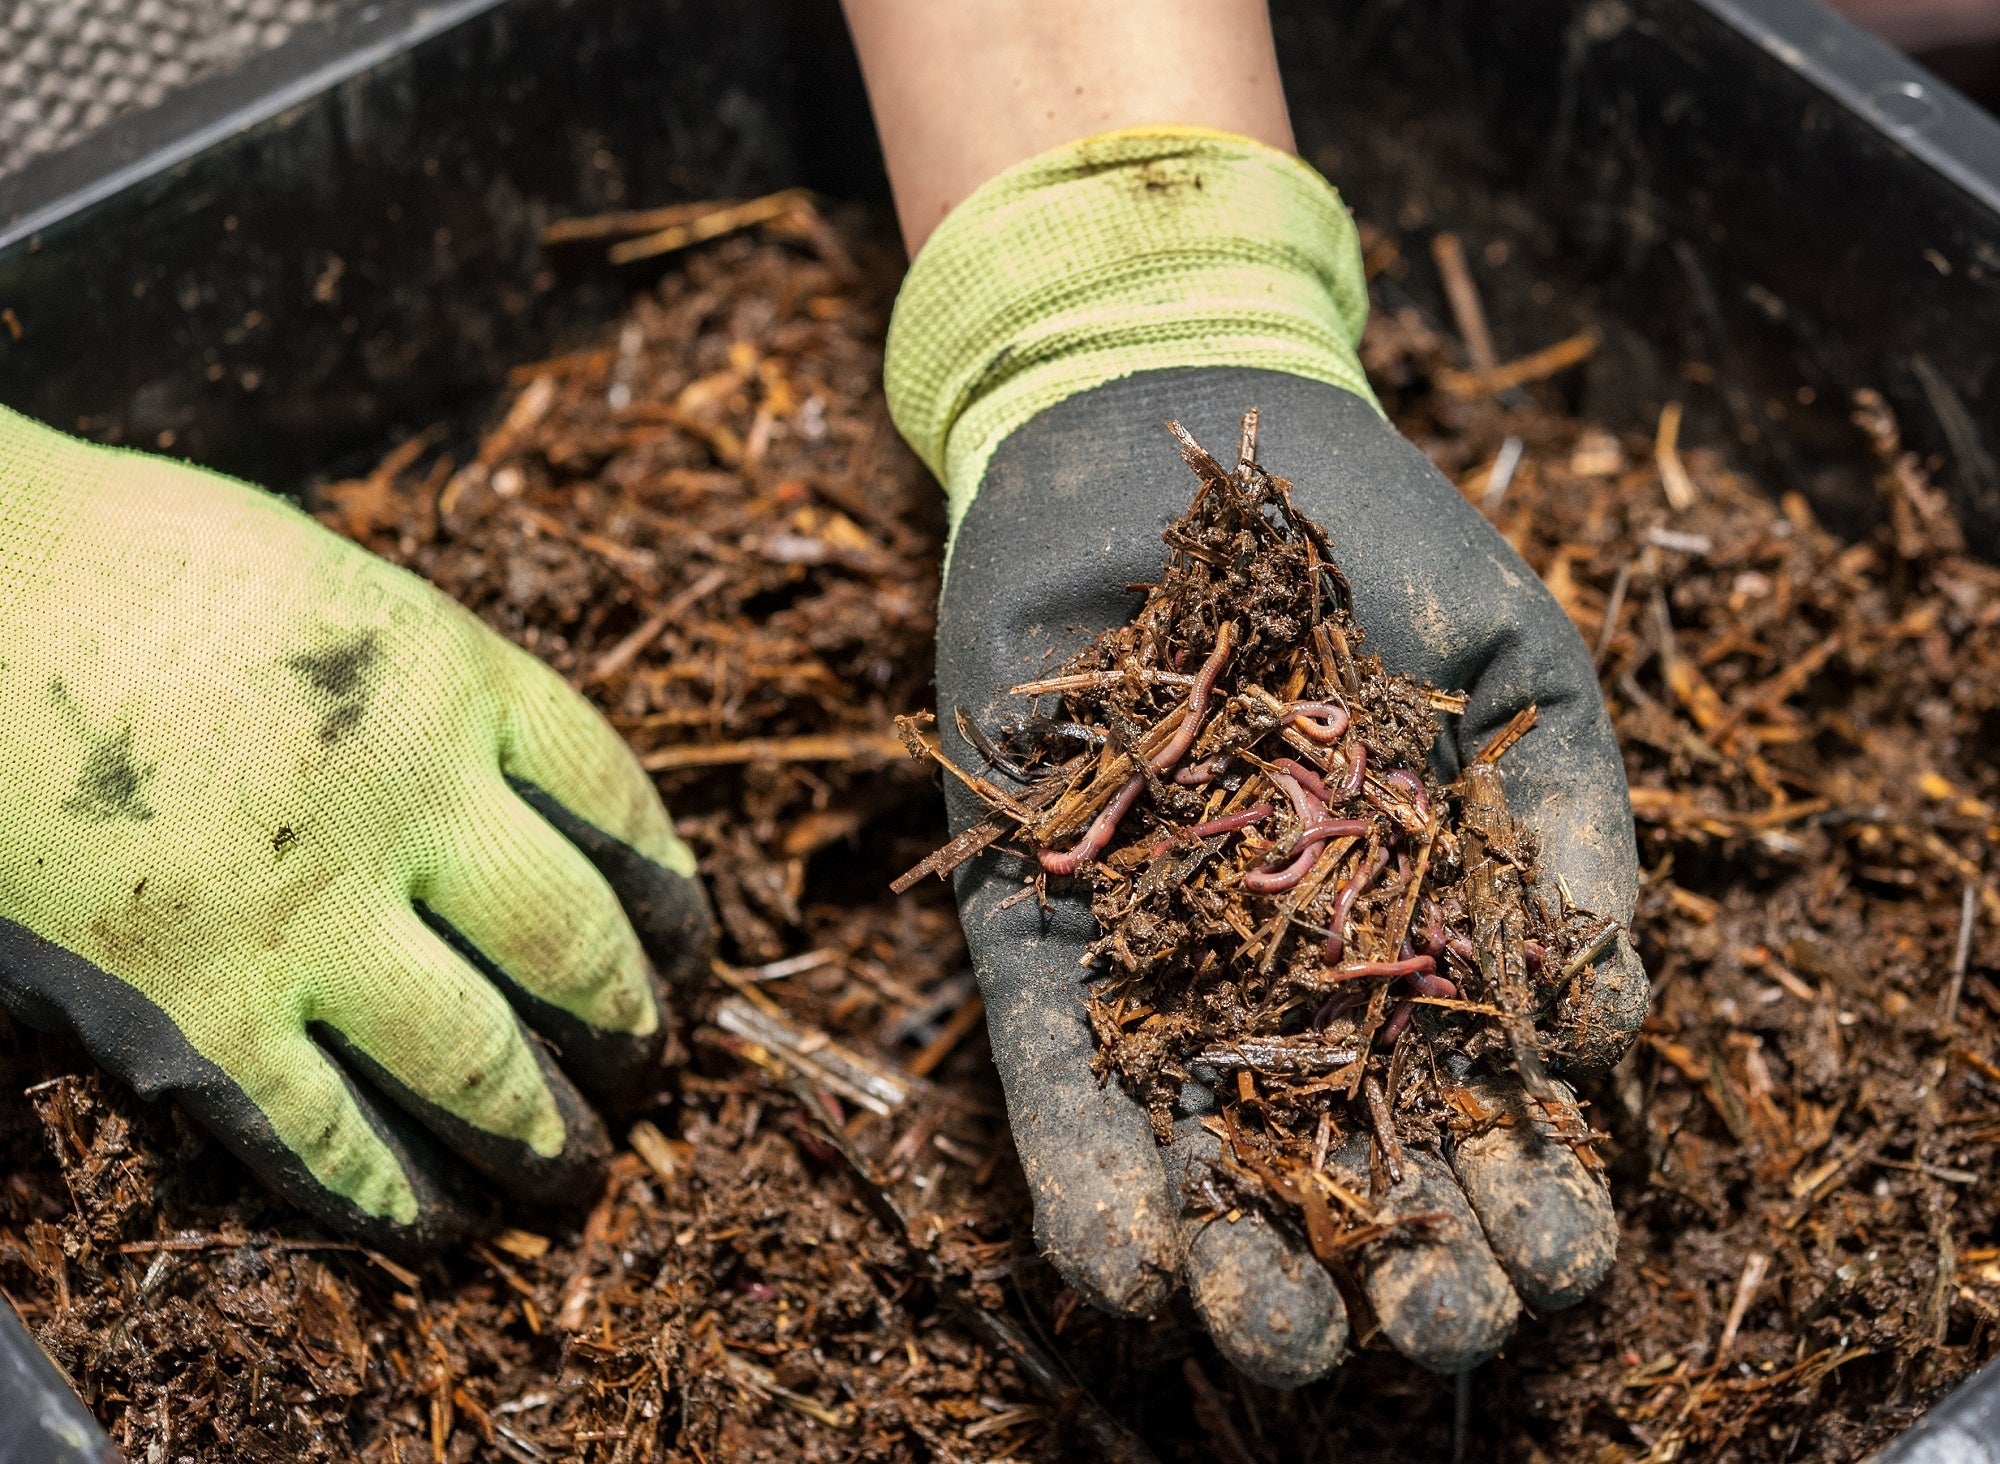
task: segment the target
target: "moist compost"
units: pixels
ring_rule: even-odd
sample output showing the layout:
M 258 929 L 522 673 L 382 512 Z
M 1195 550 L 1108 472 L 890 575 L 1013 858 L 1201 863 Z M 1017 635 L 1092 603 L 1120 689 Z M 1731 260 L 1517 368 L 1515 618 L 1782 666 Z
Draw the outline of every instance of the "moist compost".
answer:
M 1031 852 L 1036 885 L 1011 898 L 1046 898 L 1049 877 L 1084 881 L 1100 933 L 1083 955 L 1099 976 L 1086 995 L 1101 1075 L 1114 1071 L 1146 1106 L 1161 1144 L 1173 1142 L 1177 1103 L 1191 1079 L 1219 1095 L 1220 1115 L 1207 1121 L 1227 1150 L 1196 1187 L 1214 1216 L 1234 1219 L 1236 1197 L 1288 1214 L 1327 1265 L 1384 1232 L 1370 1204 L 1331 1180 L 1325 1160 L 1353 1129 L 1369 1131 L 1378 1170 L 1402 1183 L 1404 1144 L 1468 1136 L 1508 1116 L 1486 1111 L 1464 1081 L 1482 1062 L 1513 1070 L 1536 1102 L 1535 1123 L 1595 1162 L 1589 1128 L 1547 1075 L 1548 1061 L 1595 1042 L 1582 1028 L 1598 1008 L 1592 965 L 1619 927 L 1571 904 L 1558 884 L 1540 898 L 1536 839 L 1510 815 L 1496 765 L 1537 716 L 1524 708 L 1446 789 L 1428 771 L 1441 711 L 1463 713 L 1465 698 L 1390 672 L 1366 653 L 1326 531 L 1292 505 L 1291 484 L 1257 462 L 1258 410 L 1243 416 L 1234 468 L 1226 467 L 1175 421 L 1167 424 L 1198 484 L 1189 510 L 1164 530 L 1165 565 L 1130 622 L 1102 632 L 1050 677 L 1011 688 L 1034 709 L 997 742 L 958 707 L 957 725 L 988 766 L 1026 789 L 1018 796 L 948 761 L 903 719 L 913 756 L 935 758 L 986 803 L 987 817 L 896 882 L 949 870 L 1004 829 Z
M 1130 1324 L 1094 1314 L 1037 1257 L 953 911 L 938 882 L 899 898 L 886 885 L 945 839 L 938 792 L 890 731 L 928 706 L 941 516 L 934 488 L 896 441 L 879 396 L 880 339 L 899 264 L 858 221 L 831 226 L 794 207 L 744 235 L 681 253 L 601 338 L 520 370 L 481 431 L 445 424 L 323 496 L 328 523 L 433 579 L 570 676 L 633 742 L 700 856 L 725 926 L 723 961 L 599 1191 L 574 1214 L 513 1213 L 512 1228 L 415 1267 L 343 1244 L 268 1197 L 211 1140 L 96 1074 L 80 1047 L 11 1028 L 0 1035 L 0 1282 L 132 1459 L 441 1460 L 1065 1459 L 1124 1448 L 1119 1419 L 1165 1460 L 1449 1458 L 1453 1390 L 1362 1335 L 1359 1354 L 1325 1383 L 1282 1395 L 1235 1377 L 1184 1315 Z M 1587 343 L 1489 384 L 1410 298 L 1422 272 L 1381 234 L 1368 247 L 1379 293 L 1363 356 L 1388 411 L 1541 572 L 1594 650 L 1628 763 L 1646 871 L 1633 931 L 1657 991 L 1639 1046 L 1584 1107 L 1618 1202 L 1622 1248 L 1606 1286 L 1570 1313 L 1530 1320 L 1471 1384 L 1471 1460 L 1857 1460 L 1992 1355 L 2000 1304 L 2000 985 L 1996 985 L 2000 573 L 1964 555 L 1927 475 L 1877 401 L 1860 401 L 1851 458 L 1875 479 L 1881 515 L 1843 538 L 1670 423 L 1617 432 L 1569 414 L 1566 378 L 1532 379 L 1588 353 Z M 1687 363 L 1691 407 L 1707 365 Z

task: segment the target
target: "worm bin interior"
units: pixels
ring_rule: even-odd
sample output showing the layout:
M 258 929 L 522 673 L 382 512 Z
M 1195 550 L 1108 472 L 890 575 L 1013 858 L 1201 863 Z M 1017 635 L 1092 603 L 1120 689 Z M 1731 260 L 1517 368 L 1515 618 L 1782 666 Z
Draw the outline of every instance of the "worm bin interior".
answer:
M 188 456 L 308 497 L 327 525 L 426 575 L 573 679 L 631 741 L 700 857 L 725 930 L 720 965 L 598 1194 L 417 1267 L 333 1241 L 260 1191 L 216 1144 L 98 1074 L 77 1045 L 0 1026 L 0 1282 L 129 1457 L 169 1460 L 1388 1459 L 1451 1457 L 1456 1390 L 1368 1341 L 1327 1381 L 1284 1395 L 1234 1376 L 1178 1304 L 1152 1324 L 1099 1317 L 1039 1259 L 947 888 L 888 889 L 946 839 L 934 771 L 907 758 L 894 719 L 928 715 L 942 507 L 889 424 L 878 387 L 882 332 L 901 267 L 853 66 L 832 7 L 519 3 L 373 9 L 0 187 L 0 400 L 81 433 Z M 1466 1388 L 1470 1460 L 1857 1460 L 1991 1356 L 2000 1315 L 2000 584 L 1995 547 L 1993 129 L 1853 37 L 1783 5 L 1412 3 L 1279 6 L 1281 47 L 1302 144 L 1362 218 L 1375 307 L 1362 356 L 1387 410 L 1540 572 L 1592 648 L 1628 763 L 1645 876 L 1633 932 L 1657 990 L 1638 1046 L 1579 1110 L 1622 1217 L 1618 1264 L 1592 1299 L 1521 1329 Z M 1421 822 L 1424 783 L 1383 795 Z

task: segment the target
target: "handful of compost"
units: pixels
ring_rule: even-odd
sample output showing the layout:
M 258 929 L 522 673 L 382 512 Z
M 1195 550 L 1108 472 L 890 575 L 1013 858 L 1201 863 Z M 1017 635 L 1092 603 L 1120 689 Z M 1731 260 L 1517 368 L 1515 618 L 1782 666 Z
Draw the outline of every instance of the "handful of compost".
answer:
M 1587 1126 L 1545 1072 L 1590 1004 L 1584 986 L 1619 925 L 1536 892 L 1536 840 L 1508 813 L 1497 762 L 1536 718 L 1524 710 L 1447 786 L 1427 771 L 1439 715 L 1462 712 L 1465 698 L 1390 673 L 1366 653 L 1326 533 L 1291 505 L 1290 484 L 1256 463 L 1257 412 L 1245 416 L 1233 471 L 1169 423 L 1199 486 L 1189 510 L 1165 531 L 1166 563 L 1134 620 L 1100 635 L 1052 676 L 1011 690 L 1061 708 L 991 736 L 959 711 L 960 733 L 1025 794 L 953 767 L 991 813 L 918 869 L 941 872 L 1007 835 L 1029 848 L 1038 873 L 1015 900 L 1045 895 L 1050 879 L 1087 883 L 1100 935 L 1085 955 L 1096 974 L 1087 995 L 1100 1076 L 1114 1072 L 1143 1102 L 1164 1145 L 1190 1078 L 1214 1092 L 1220 1156 L 1195 1183 L 1199 1196 L 1219 1214 L 1247 1205 L 1297 1213 L 1323 1262 L 1380 1233 L 1363 1201 L 1324 1177 L 1327 1155 L 1358 1127 L 1371 1132 L 1378 1177 L 1401 1183 L 1405 1142 L 1461 1136 L 1508 1120 L 1483 1108 L 1471 1087 L 1480 1067 L 1516 1070 L 1534 1100 L 1536 1126 L 1592 1163 Z

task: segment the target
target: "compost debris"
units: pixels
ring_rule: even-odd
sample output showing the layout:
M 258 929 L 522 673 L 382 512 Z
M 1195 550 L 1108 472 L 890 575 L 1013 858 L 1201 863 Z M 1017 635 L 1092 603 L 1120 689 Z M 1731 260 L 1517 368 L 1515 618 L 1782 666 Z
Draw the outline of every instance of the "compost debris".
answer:
M 934 487 L 896 440 L 879 395 L 880 343 L 899 261 L 856 221 L 825 222 L 800 200 L 745 211 L 757 233 L 694 246 L 597 339 L 523 368 L 481 432 L 446 424 L 322 495 L 328 523 L 429 576 L 580 684 L 655 771 L 718 899 L 726 958 L 598 1192 L 577 1215 L 529 1214 L 460 1252 L 410 1267 L 314 1230 L 193 1128 L 98 1077 L 80 1046 L 7 1028 L 0 1041 L 0 1282 L 131 1459 L 461 1461 L 1066 1459 L 1127 1450 L 1134 1431 L 1165 1460 L 1449 1458 L 1454 1392 L 1372 1339 L 1327 1382 L 1280 1394 L 1233 1376 L 1191 1322 L 1119 1323 L 1092 1313 L 1037 1255 L 951 903 L 935 880 L 900 899 L 885 884 L 943 841 L 941 799 L 891 735 L 892 718 L 927 710 L 941 516 Z M 1471 1384 L 1470 1460 L 1858 1460 L 1994 1354 L 2000 1307 L 2000 1045 L 1995 845 L 2000 842 L 2000 571 L 1961 552 L 1943 502 L 1879 401 L 1861 400 L 1852 456 L 1880 511 L 1837 538 L 1796 494 L 1775 495 L 1697 441 L 1698 408 L 1726 405 L 1688 362 L 1682 411 L 1625 431 L 1578 419 L 1568 396 L 1598 337 L 1555 322 L 1488 370 L 1411 300 L 1425 277 L 1391 234 L 1365 235 L 1377 305 L 1361 350 L 1383 405 L 1539 571 L 1594 649 L 1627 760 L 1646 871 L 1633 931 L 1658 993 L 1634 1054 L 1584 1096 L 1623 1228 L 1606 1286 L 1571 1312 L 1528 1322 Z M 1550 298 L 1525 241 L 1495 236 L 1437 256 L 1440 269 L 1512 255 L 1508 301 Z M 713 210 L 648 221 L 686 245 Z

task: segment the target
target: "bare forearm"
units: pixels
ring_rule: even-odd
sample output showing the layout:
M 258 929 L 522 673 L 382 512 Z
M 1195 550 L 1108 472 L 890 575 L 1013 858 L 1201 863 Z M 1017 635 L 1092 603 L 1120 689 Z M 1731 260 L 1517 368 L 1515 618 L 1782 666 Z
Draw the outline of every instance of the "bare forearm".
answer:
M 1280 85 L 1265 0 L 844 0 L 847 17 L 860 57 L 907 247 L 914 253 L 947 212 L 985 181 L 1015 164 L 1065 142 L 1108 130 L 1152 124 L 1196 125 L 1238 133 L 1290 150 L 1292 135 Z

